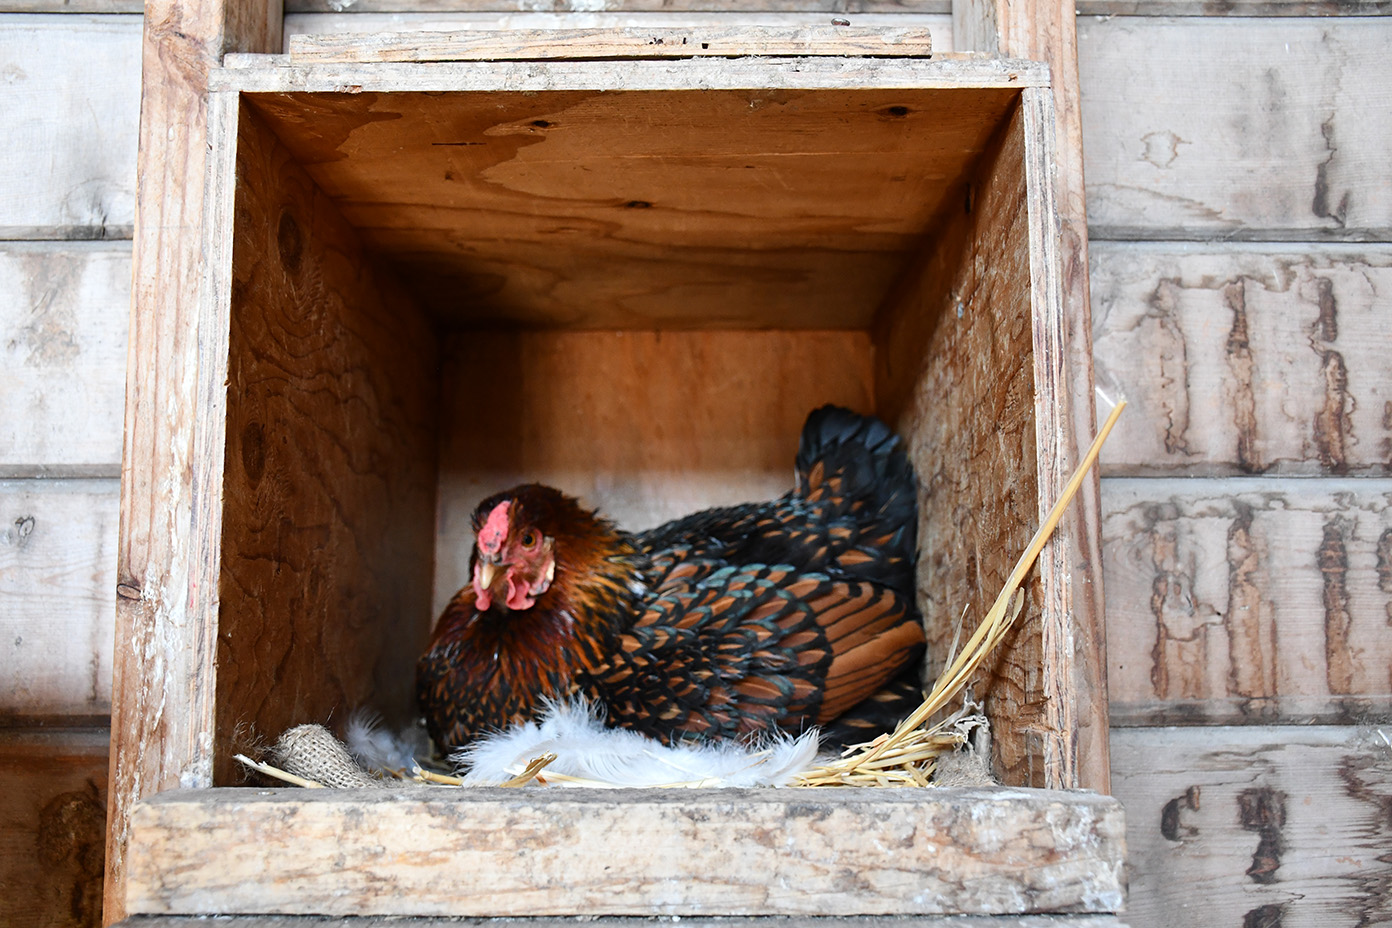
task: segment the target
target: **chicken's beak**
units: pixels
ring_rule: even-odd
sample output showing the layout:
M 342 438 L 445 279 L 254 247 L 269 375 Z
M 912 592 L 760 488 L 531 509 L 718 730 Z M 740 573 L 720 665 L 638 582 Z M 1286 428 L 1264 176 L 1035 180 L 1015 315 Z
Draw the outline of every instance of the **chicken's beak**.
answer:
M 482 589 L 486 590 L 491 589 L 497 569 L 497 565 L 492 564 L 485 560 L 480 559 L 480 563 L 479 578 Z

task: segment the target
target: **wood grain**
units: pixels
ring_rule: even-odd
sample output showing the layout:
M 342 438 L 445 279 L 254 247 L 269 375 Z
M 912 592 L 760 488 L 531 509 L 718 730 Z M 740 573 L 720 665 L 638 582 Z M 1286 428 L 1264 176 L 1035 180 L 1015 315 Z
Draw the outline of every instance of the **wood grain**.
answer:
M 1113 730 L 1114 790 L 1126 806 L 1130 888 L 1126 920 L 1137 928 L 1206 928 L 1213 925 L 1279 925 L 1283 928 L 1338 928 L 1387 923 L 1392 917 L 1386 855 L 1392 831 L 1386 811 L 1392 802 L 1392 755 L 1385 728 L 1222 727 Z
M 137 121 L 140 101 L 139 60 L 139 16 L 62 16 L 0 15 L 0 79 L 6 88 L 5 105 L 0 108 L 0 132 L 7 141 L 0 149 L 0 239 L 123 239 L 131 236 L 133 219 Z
M 902 928 L 1126 928 L 1122 921 L 1113 915 L 898 916 L 893 923 Z M 400 928 L 402 921 L 394 916 L 356 916 L 347 921 L 341 920 L 331 921 L 315 916 L 266 916 L 230 916 L 218 920 L 218 928 Z M 770 916 L 757 919 L 741 919 L 740 924 L 765 928 L 860 928 L 867 923 L 864 919 L 811 916 L 807 917 L 786 917 Z M 195 916 L 134 916 L 120 923 L 116 928 L 206 928 L 207 919 Z M 633 923 L 632 919 L 620 917 L 588 917 L 584 922 L 599 928 L 629 928 Z M 528 919 L 527 924 L 533 928 L 565 928 L 575 924 L 575 919 L 538 917 Z M 418 918 L 408 923 L 411 928 L 454 928 L 460 921 L 447 919 Z M 723 919 L 684 918 L 683 922 L 693 928 L 725 928 L 731 923 Z
M 609 15 L 655 16 L 665 14 L 734 18 L 742 14 L 763 18 L 796 15 L 824 20 L 831 13 L 862 26 L 868 20 L 951 13 L 952 0 L 698 0 L 604 0 L 602 14 L 595 13 L 591 0 L 546 0 L 526 4 L 531 16 L 579 17 Z M 1245 17 L 1372 16 L 1388 12 L 1388 0 L 1076 0 L 1079 15 L 1172 17 L 1176 16 Z M 288 13 L 346 17 L 378 14 L 449 13 L 464 10 L 476 15 L 517 15 L 518 3 L 501 0 L 356 0 L 348 5 L 336 0 L 291 0 L 285 5 Z M 0 9 L 48 11 L 53 7 L 67 7 L 63 0 L 0 0 Z M 89 2 L 96 10 L 103 3 L 123 0 L 72 0 L 73 6 Z
M 197 459 L 194 425 L 200 415 L 199 350 L 201 317 L 200 284 L 204 268 L 202 221 L 207 150 L 207 75 L 227 51 L 270 51 L 281 47 L 279 0 L 221 0 L 191 5 L 174 0 L 150 0 L 145 4 L 136 195 L 139 222 L 135 228 L 117 577 L 117 650 L 113 668 L 111 795 L 103 916 L 109 923 L 124 917 L 124 860 L 129 808 L 138 798 L 175 784 L 208 784 L 211 776 L 212 687 L 203 686 L 215 643 L 205 612 L 217 581 L 213 564 L 198 560 L 192 530 L 195 506 L 209 504 L 207 461 Z
M 577 28 L 465 32 L 417 32 L 362 34 L 339 36 L 290 35 L 287 43 L 291 60 L 297 63 L 400 62 L 494 60 L 605 59 L 770 56 L 832 56 L 931 57 L 932 43 L 929 31 L 920 27 L 874 28 L 822 25 L 789 27 L 757 26 L 691 29 L 615 27 L 588 29 Z
M 1392 472 L 1392 385 L 1387 361 L 1386 320 L 1392 305 L 1392 250 L 1384 246 L 1188 246 L 1110 243 L 1096 250 L 1093 265 L 1096 366 L 1104 391 L 1127 397 L 1132 406 L 1103 453 L 1105 472 L 1112 475 L 1341 474 L 1387 475 Z
M 688 15 L 718 15 L 732 18 L 742 13 L 762 16 L 797 14 L 818 14 L 818 20 L 825 20 L 828 14 L 868 14 L 875 15 L 931 12 L 942 13 L 948 10 L 949 0 L 606 0 L 600 5 L 590 0 L 538 0 L 522 5 L 512 0 L 357 0 L 349 6 L 334 5 L 327 0 L 292 0 L 285 5 L 288 12 L 346 13 L 351 9 L 353 15 L 375 12 L 447 12 L 464 11 L 477 14 L 515 14 L 520 11 L 573 18 L 596 14 L 596 7 L 608 14 L 644 14 L 673 13 Z
M 460 333 L 449 338 L 443 365 L 440 465 L 434 615 L 468 578 L 468 558 L 474 539 L 468 518 L 481 498 L 521 482 L 541 481 L 577 495 L 622 526 L 637 530 L 710 506 L 777 497 L 791 489 L 792 461 L 807 412 L 829 401 L 866 413 L 874 412 L 871 341 L 867 333 L 852 331 L 765 331 Z
M 1073 2 L 1008 2 L 1004 0 L 960 0 L 953 5 L 954 48 L 1047 62 L 1051 72 L 1050 145 L 1052 161 L 1040 168 L 1053 173 L 1057 227 L 1045 230 L 1041 239 L 1058 271 L 1060 314 L 1052 343 L 1041 336 L 1050 331 L 1036 324 L 1036 358 L 1057 366 L 1041 366 L 1040 417 L 1040 434 L 1058 436 L 1058 443 L 1040 453 L 1041 474 L 1046 497 L 1061 486 L 1096 434 L 1091 416 L 1085 412 L 1093 402 L 1087 211 L 1084 177 L 1083 138 L 1076 15 Z M 1059 705 L 1077 705 L 1077 718 L 1055 720 L 1058 730 L 1070 732 L 1069 756 L 1076 754 L 1078 783 L 1106 792 L 1108 779 L 1104 609 L 1098 524 L 1100 519 L 1098 475 L 1094 472 L 1081 487 L 1055 538 L 1041 558 L 1042 571 L 1067 563 L 1057 576 L 1068 590 L 1054 606 L 1077 619 L 1044 629 L 1045 667 L 1060 659 L 1078 675 L 1065 685 L 1074 692 Z
M 0 481 L 0 623 L 5 631 L 0 643 L 0 717 L 100 716 L 110 711 L 119 486 L 115 479 Z
M 230 285 L 218 300 L 227 312 L 225 442 L 208 441 L 210 455 L 222 450 L 220 533 L 214 780 L 222 785 L 243 779 L 230 754 L 248 747 L 237 739 L 273 738 L 298 723 L 327 722 L 368 705 L 399 726 L 415 715 L 412 668 L 429 632 L 436 488 L 435 403 L 438 365 L 432 331 L 392 278 L 378 271 L 336 209 L 253 114 L 244 110 L 238 124 L 230 256 L 224 249 L 219 264 L 231 268 Z M 214 368 L 209 381 L 224 383 Z
M 34 730 L 0 728 L 0 887 L 0 922 L 11 928 L 98 928 L 101 924 L 109 732 L 104 729 Z
M 116 477 L 119 473 L 122 411 L 130 295 L 130 248 L 125 243 L 18 244 L 0 244 L 0 363 L 4 369 L 0 398 L 0 476 L 16 477 L 54 474 Z
M 129 910 L 154 914 L 279 913 L 457 915 L 796 915 L 1114 912 L 1122 902 L 1123 824 L 1120 804 L 1095 794 L 1004 790 L 905 789 L 745 790 L 544 790 L 432 789 L 426 802 L 412 790 L 269 790 L 175 791 L 147 800 L 137 807 L 131 845 Z
M 756 3 L 718 11 L 667 4 L 663 9 L 627 10 L 611 1 L 603 11 L 557 12 L 530 10 L 480 11 L 465 4 L 420 3 L 398 11 L 369 0 L 361 0 L 348 11 L 334 11 L 324 6 L 316 11 L 287 11 L 284 27 L 286 36 L 361 33 L 480 31 L 625 28 L 652 29 L 733 29 L 739 27 L 786 27 L 829 26 L 833 19 L 853 23 L 855 27 L 918 28 L 930 30 L 934 52 L 951 52 L 951 21 L 948 2 L 924 4 L 926 11 L 898 12 L 857 12 L 852 18 L 843 12 L 788 9 L 760 12 Z
M 970 631 L 995 597 L 1041 517 L 1041 497 L 1052 499 L 1063 479 L 1056 462 L 1064 456 L 1056 416 L 1066 416 L 1069 401 L 1060 372 L 1068 368 L 1061 347 L 1057 257 L 1038 249 L 1032 225 L 1051 230 L 1052 201 L 1031 189 L 1048 175 L 1030 157 L 1048 145 L 1039 135 L 1049 106 L 1042 90 L 1035 101 L 1024 101 L 1001 127 L 987 155 L 957 191 L 959 203 L 902 284 L 876 328 L 877 389 L 881 410 L 906 438 L 921 481 L 919 595 L 928 632 L 931 674 L 945 661 L 960 622 Z M 1080 652 L 1058 649 L 1061 641 L 1074 641 L 1066 577 L 1077 566 L 1055 546 L 1030 589 L 1029 620 L 1000 655 L 992 673 L 977 683 L 978 696 L 989 686 L 988 711 L 995 720 L 996 772 L 1005 782 L 1058 788 L 1078 785 L 1076 720 L 1100 713 L 1100 706 L 1088 708 L 1101 690 L 1077 684 L 1094 672 L 1074 667 Z
M 1392 189 L 1385 183 L 1385 142 L 1392 134 L 1392 83 L 1370 75 L 1387 75 L 1386 49 L 1392 41 L 1392 19 L 1206 19 L 1202 21 L 1120 17 L 1078 20 L 1078 33 L 1089 222 L 1092 238 L 1203 240 L 1218 238 L 1302 241 L 1386 241 L 1392 238 Z
M 453 94 L 258 95 L 255 104 L 326 193 L 342 202 L 345 218 L 360 230 L 366 246 L 395 260 L 421 302 L 448 326 L 515 325 L 572 328 L 864 328 L 941 207 L 946 190 L 976 157 L 1016 90 L 1003 87 L 946 92 L 937 89 L 775 90 L 491 92 L 487 97 Z M 699 75 L 705 60 L 682 63 Z M 592 62 L 591 78 L 610 67 Z
M 1118 724 L 1347 721 L 1392 710 L 1392 643 L 1386 628 L 1392 617 L 1392 480 L 1309 480 L 1265 478 L 1241 481 L 1216 479 L 1110 479 L 1104 483 L 1106 569 L 1112 718 Z

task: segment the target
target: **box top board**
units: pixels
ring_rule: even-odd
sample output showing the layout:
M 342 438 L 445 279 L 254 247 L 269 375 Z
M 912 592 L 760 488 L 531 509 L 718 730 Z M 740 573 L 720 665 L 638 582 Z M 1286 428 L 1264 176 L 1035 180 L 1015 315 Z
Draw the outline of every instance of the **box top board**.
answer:
M 987 59 L 790 57 L 611 60 L 298 63 L 293 56 L 236 56 L 213 80 L 222 92 L 240 92 L 360 234 L 367 248 L 391 261 L 425 308 L 448 327 L 645 328 L 867 328 L 895 281 L 964 192 L 965 179 L 1025 87 L 1048 81 L 1043 65 Z

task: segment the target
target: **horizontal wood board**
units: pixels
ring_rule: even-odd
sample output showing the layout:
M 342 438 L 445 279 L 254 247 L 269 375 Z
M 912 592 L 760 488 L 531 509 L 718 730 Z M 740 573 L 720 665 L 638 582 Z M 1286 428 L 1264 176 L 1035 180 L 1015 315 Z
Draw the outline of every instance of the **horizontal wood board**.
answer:
M 725 0 L 603 0 L 603 14 L 596 14 L 594 0 L 537 0 L 526 5 L 540 15 L 577 17 L 588 15 L 701 15 L 730 17 L 742 14 L 819 16 L 836 14 L 860 25 L 868 18 L 894 18 L 951 13 L 951 0 L 753 0 L 741 3 Z M 1390 8 L 1386 0 L 1078 0 L 1076 7 L 1080 15 L 1171 17 L 1175 16 L 1246 17 L 1364 16 L 1385 14 Z M 372 13 L 450 12 L 463 9 L 478 13 L 515 14 L 519 4 L 502 0 L 363 0 L 291 0 L 285 5 L 289 14 L 368 15 Z M 63 0 L 0 0 L 0 4 L 31 5 L 36 9 L 62 5 Z M 74 9 L 89 3 L 96 10 L 106 3 L 121 3 L 127 0 L 72 0 Z
M 35 730 L 0 729 L 0 887 L 0 922 L 10 928 L 98 928 L 102 923 L 102 898 L 109 732 L 104 729 Z
M 669 9 L 625 11 L 612 6 L 605 11 L 556 12 L 513 9 L 481 13 L 466 6 L 438 4 L 409 11 L 368 11 L 366 7 L 354 6 L 354 12 L 287 10 L 285 18 L 286 52 L 293 36 L 338 35 L 357 33 L 442 32 L 461 30 L 484 32 L 568 29 L 636 28 L 646 30 L 679 29 L 719 29 L 724 31 L 757 27 L 829 27 L 834 21 L 852 23 L 852 28 L 917 28 L 930 30 L 934 52 L 951 52 L 951 19 L 946 2 L 940 9 L 913 13 L 859 13 L 852 17 L 828 15 L 820 11 L 760 11 L 756 3 L 726 11 Z
M 434 611 L 436 615 L 468 577 L 468 559 L 475 537 L 468 518 L 480 499 L 520 482 L 541 481 L 576 495 L 625 528 L 637 531 L 709 506 L 776 498 L 791 489 L 793 457 L 807 412 L 830 401 L 867 413 L 874 412 L 871 342 L 867 333 L 850 331 L 775 330 L 763 332 L 481 332 L 450 335 L 444 352 Z
M 110 712 L 115 618 L 116 554 L 119 487 L 115 479 L 0 481 L 0 625 L 5 630 L 0 642 L 0 720 L 21 718 L 40 720 L 69 715 L 88 718 Z
M 1095 363 L 1099 387 L 1112 398 L 1125 397 L 1131 404 L 1102 454 L 1104 473 L 1111 475 L 1187 476 L 1276 474 L 1385 476 L 1392 473 L 1392 367 L 1388 363 L 1387 321 L 1392 313 L 1392 249 L 1387 246 L 1202 245 L 1105 243 L 1094 248 L 1092 266 Z
M 1120 804 L 1095 794 L 1005 790 L 833 789 L 819 790 L 539 790 L 433 790 L 426 802 L 414 791 L 251 790 L 175 791 L 144 801 L 134 812 L 128 871 L 128 912 L 153 914 L 282 913 L 443 915 L 754 914 L 810 915 L 1077 912 L 1114 912 L 1122 901 L 1123 821 Z
M 1127 928 L 1122 920 L 1112 915 L 1084 915 L 968 916 L 897 916 L 891 922 L 897 928 Z M 339 918 L 264 915 L 260 916 L 231 916 L 218 920 L 218 928 L 400 928 L 402 921 L 394 916 L 354 916 Z M 683 923 L 695 928 L 861 928 L 866 921 L 854 918 L 762 916 L 741 918 L 734 922 L 720 918 L 684 918 Z M 194 916 L 133 916 L 118 923 L 112 928 L 206 928 L 207 919 Z M 632 928 L 635 919 L 618 916 L 585 918 L 585 924 L 600 928 Z M 564 918 L 529 918 L 526 924 L 532 928 L 570 928 L 577 920 Z M 406 924 L 413 928 L 457 928 L 459 920 L 418 918 Z M 877 924 L 887 924 L 882 917 Z
M 1392 134 L 1392 69 L 1386 50 L 1392 42 L 1392 18 L 1340 19 L 1194 19 L 1081 17 L 1077 25 L 1090 237 L 1096 239 L 1204 239 L 1392 241 L 1392 187 L 1386 183 L 1385 142 Z
M 1386 631 L 1392 619 L 1392 480 L 1210 479 L 1115 479 L 1103 482 L 1105 571 L 1111 716 L 1116 725 L 1347 721 L 1392 714 L 1392 639 Z
M 1386 740 L 1392 730 L 1366 727 L 1214 727 L 1173 729 L 1112 729 L 1113 791 L 1126 807 L 1129 891 L 1125 921 L 1138 928 L 1208 928 L 1215 925 L 1302 928 L 1348 928 L 1392 922 L 1387 849 L 1392 840 L 1392 749 Z
M 743 91 L 690 93 L 557 91 L 548 94 L 500 92 L 479 98 L 430 94 L 256 95 L 256 108 L 363 237 L 366 246 L 393 259 L 424 305 L 448 325 L 515 325 L 571 328 L 728 327 L 864 328 L 942 203 L 946 189 L 969 167 L 1015 93 L 1009 87 L 996 90 Z
M 225 352 L 226 394 L 225 437 L 207 442 L 209 455 L 225 446 L 221 501 L 205 531 L 220 539 L 219 579 L 215 781 L 236 783 L 242 777 L 230 754 L 246 747 L 239 739 L 273 738 L 296 723 L 329 721 L 365 704 L 399 723 L 415 710 L 409 669 L 424 647 L 429 620 L 435 490 L 435 345 L 429 327 L 388 275 L 377 272 L 336 210 L 253 113 L 243 107 L 236 137 L 235 209 L 231 210 L 230 176 L 222 174 L 215 188 L 218 209 L 234 212 L 231 241 L 211 232 L 210 249 L 223 245 L 219 267 L 230 265 L 230 287 L 220 297 L 227 342 L 206 341 L 209 354 Z
M 122 422 L 130 297 L 130 248 L 128 243 L 44 243 L 0 243 L 0 364 L 5 371 L 0 393 L 0 477 L 49 476 L 119 476 L 122 439 Z
M 868 28 L 833 25 L 781 27 L 761 25 L 696 28 L 660 28 L 618 27 L 460 32 L 409 32 L 332 36 L 289 35 L 287 44 L 291 60 L 297 63 L 334 62 L 413 62 L 432 61 L 669 58 L 765 56 L 842 56 L 931 57 L 932 43 L 928 29 L 909 27 Z
M 0 132 L 6 140 L 0 152 L 0 239 L 128 239 L 132 235 L 137 130 L 140 98 L 140 16 L 86 16 L 0 15 L 0 79 L 5 87 L 5 105 L 0 108 Z

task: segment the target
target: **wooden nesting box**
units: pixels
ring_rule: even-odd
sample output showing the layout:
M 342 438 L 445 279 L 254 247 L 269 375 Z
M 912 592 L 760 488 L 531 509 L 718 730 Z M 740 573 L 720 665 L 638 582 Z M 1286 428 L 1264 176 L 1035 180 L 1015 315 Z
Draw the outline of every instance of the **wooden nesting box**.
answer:
M 1072 388 L 1090 361 L 1065 343 L 1053 203 L 1052 102 L 1043 65 L 985 58 L 772 56 L 534 60 L 418 61 L 419 36 L 393 51 L 391 39 L 311 42 L 290 56 L 238 56 L 213 77 L 206 279 L 200 345 L 199 504 L 189 540 L 202 576 L 193 607 L 217 642 L 196 683 L 207 734 L 195 788 L 241 782 L 230 756 L 245 740 L 370 705 L 399 720 L 410 715 L 413 663 L 443 602 L 466 580 L 470 509 L 482 496 L 526 479 L 555 483 L 635 529 L 700 507 L 784 493 L 803 417 L 830 401 L 883 416 L 905 437 L 922 483 L 920 598 L 937 670 L 962 616 L 977 621 L 1078 458 L 1091 398 Z M 1105 797 L 1055 792 L 815 791 L 626 799 L 622 816 L 606 797 L 470 795 L 420 801 L 218 789 L 160 797 L 135 809 L 128 864 L 130 912 L 370 912 L 438 915 L 608 913 L 708 914 L 1113 911 L 1120 901 L 1120 810 Z M 993 667 L 989 697 L 997 773 L 1008 786 L 1065 789 L 1106 783 L 1100 620 L 1090 596 L 1097 526 L 1084 515 L 1066 522 L 1031 581 L 1027 620 Z M 738 892 L 778 821 L 789 821 L 842 867 L 881 875 L 860 891 L 815 866 L 786 873 L 789 893 Z M 308 825 L 268 845 L 295 860 L 308 896 L 273 892 L 274 859 L 232 874 L 215 859 L 176 865 L 195 833 L 247 854 L 289 818 Z M 621 823 L 709 846 L 681 873 L 679 847 L 625 865 L 626 897 L 607 868 L 580 866 L 604 835 L 630 848 Z M 494 844 L 460 837 L 437 870 L 392 871 L 410 851 L 400 837 L 466 828 L 504 836 Z M 720 837 L 677 822 L 762 823 L 735 854 L 718 853 Z M 974 886 L 981 866 L 993 891 L 925 892 L 923 886 Z M 386 879 L 412 899 L 366 893 Z M 968 850 L 935 856 L 950 834 Z M 977 828 L 984 807 L 1002 821 Z M 341 841 L 378 849 L 342 853 Z

